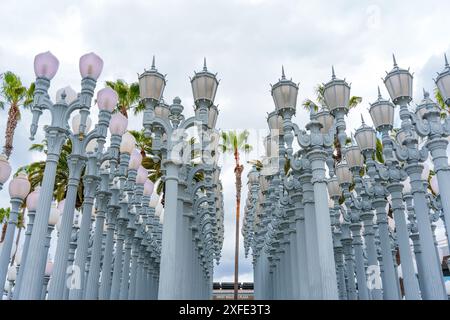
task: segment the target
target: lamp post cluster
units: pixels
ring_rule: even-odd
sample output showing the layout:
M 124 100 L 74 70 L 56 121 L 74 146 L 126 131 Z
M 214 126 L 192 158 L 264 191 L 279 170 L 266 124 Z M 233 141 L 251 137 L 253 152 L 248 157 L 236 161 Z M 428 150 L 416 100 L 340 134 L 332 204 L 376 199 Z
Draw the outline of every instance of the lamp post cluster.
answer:
M 369 112 L 375 129 L 363 122 L 351 137 L 347 137 L 345 119 L 349 109 L 350 84 L 336 77 L 333 69 L 331 81 L 323 85 L 323 105 L 320 112 L 311 107 L 310 120 L 304 131 L 291 121 L 296 109 L 298 85 L 286 78 L 283 70 L 281 80 L 271 88 L 276 110 L 268 115 L 270 133 L 265 140 L 266 151 L 262 168 L 254 168 L 248 173 L 249 183 L 243 230 L 246 253 L 253 252 L 255 299 L 448 299 L 436 239 L 436 224 L 440 219 L 447 230 L 445 242 L 449 243 L 450 199 L 450 175 L 447 152 L 450 120 L 424 90 L 424 99 L 412 110 L 413 77 L 409 71 L 398 67 L 394 56 L 394 68 L 382 79 L 392 100 L 383 99 L 379 88 L 377 100 L 370 104 Z M 446 106 L 450 106 L 450 67 L 445 57 L 445 68 L 434 80 Z M 394 116 L 398 108 L 401 124 L 399 129 L 394 129 Z M 294 138 L 301 148 L 294 153 L 292 145 Z M 429 181 L 430 167 L 434 167 L 435 176 Z
M 170 106 L 158 103 L 163 93 L 166 82 L 165 77 L 157 71 L 153 62 L 152 67 L 139 76 L 141 100 L 145 107 L 143 122 L 146 137 L 151 137 L 155 161 L 160 161 L 164 174 L 162 178 L 165 184 L 165 211 L 161 247 L 160 275 L 158 291 L 158 299 L 210 299 L 212 292 L 213 260 L 219 262 L 221 249 L 223 242 L 223 211 L 222 186 L 219 178 L 220 169 L 217 165 L 219 136 L 215 126 L 219 109 L 213 104 L 219 82 L 214 74 L 208 71 L 205 59 L 203 70 L 195 74 L 191 81 L 195 105 L 195 116 L 186 118 L 182 114 L 184 108 L 181 104 L 181 99 L 176 97 Z M 195 141 L 188 140 L 188 130 L 196 129 L 199 134 Z M 194 163 L 190 159 L 192 154 L 199 153 L 200 162 Z M 200 174 L 203 179 L 196 179 Z
M 49 51 L 35 57 L 36 88 L 32 108 L 31 141 L 37 132 L 39 119 L 45 109 L 51 112 L 51 124 L 44 127 L 48 147 L 42 183 L 30 193 L 30 184 L 25 173 L 19 173 L 10 183 L 11 211 L 6 235 L 0 257 L 0 279 L 6 280 L 5 285 L 9 299 L 145 299 L 210 298 L 212 291 L 213 261 L 219 261 L 223 238 L 223 203 L 219 168 L 217 164 L 217 135 L 214 128 L 218 113 L 213 103 L 218 82 L 206 67 L 191 80 L 196 106 L 196 116 L 185 120 L 180 99 L 176 97 L 170 107 L 163 103 L 162 96 L 166 78 L 156 70 L 153 59 L 152 68 L 139 77 L 140 90 L 145 109 L 144 120 L 145 136 L 152 139 L 153 161 L 160 161 L 162 176 L 157 182 L 163 185 L 164 196 L 160 197 L 142 162 L 143 156 L 136 148 L 136 139 L 127 131 L 128 119 L 119 113 L 112 113 L 118 101 L 118 94 L 109 87 L 98 91 L 96 101 L 99 111 L 97 125 L 90 131 L 91 121 L 89 116 L 96 83 L 103 67 L 103 60 L 92 52 L 80 57 L 81 91 L 78 95 L 69 87 L 58 91 L 55 104 L 47 94 L 51 81 L 57 71 L 60 62 Z M 57 168 L 62 148 L 70 140 L 71 152 L 67 158 L 68 180 L 65 199 L 57 203 L 53 200 L 54 186 L 57 181 Z M 26 198 L 27 223 L 23 247 L 11 262 L 11 253 L 19 209 Z M 194 126 L 203 133 L 200 145 L 201 163 L 191 161 L 192 146 L 186 139 L 186 129 Z M 5 157 L 0 156 L 0 187 L 8 179 L 11 169 Z M 57 244 L 55 256 L 50 260 L 49 248 L 54 228 L 57 232 Z M 75 208 L 82 181 L 83 201 L 79 210 Z M 107 142 L 108 130 L 110 134 L 108 147 Z

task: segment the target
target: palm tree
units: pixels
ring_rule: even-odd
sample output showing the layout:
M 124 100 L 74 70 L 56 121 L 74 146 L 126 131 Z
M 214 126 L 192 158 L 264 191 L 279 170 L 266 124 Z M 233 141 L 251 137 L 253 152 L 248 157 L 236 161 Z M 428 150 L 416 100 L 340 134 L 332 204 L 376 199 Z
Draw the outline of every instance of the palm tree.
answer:
M 320 105 L 324 108 L 328 108 L 325 102 L 324 93 L 324 85 L 320 84 L 316 86 L 315 91 L 316 99 L 317 103 L 310 99 L 307 99 L 302 102 L 303 107 L 309 111 L 313 108 L 314 111 L 318 111 L 319 107 L 317 106 Z M 334 145 L 336 152 L 333 156 L 336 162 L 340 162 L 342 159 L 342 153 L 340 141 L 338 139 L 336 134 L 335 137 Z M 362 97 L 356 96 L 351 96 L 347 105 L 348 109 L 352 109 L 359 105 L 362 101 Z
M 53 195 L 56 201 L 60 201 L 65 198 L 69 179 L 69 169 L 67 160 L 72 151 L 72 147 L 70 139 L 68 139 L 63 146 L 61 150 L 60 157 L 58 161 L 55 181 Z M 19 168 L 17 172 L 26 172 L 31 185 L 31 192 L 33 190 L 42 183 L 45 167 L 45 161 L 37 161 Z M 41 144 L 34 144 L 28 149 L 32 151 L 42 152 L 47 154 L 47 140 L 44 139 Z M 76 204 L 76 208 L 81 208 L 84 198 L 83 193 L 83 182 L 81 178 L 78 189 Z
M 447 108 L 447 107 L 444 100 L 442 95 L 438 87 L 435 87 L 434 90 L 435 99 L 436 99 L 438 105 L 442 110 L 446 110 Z
M 1 237 L 0 239 L 0 243 L 2 243 L 6 234 L 7 222 L 9 218 L 10 211 L 10 207 L 6 208 L 0 208 L 0 223 L 2 223 L 3 224 Z
M 115 112 L 119 112 L 128 118 L 128 111 L 134 108 L 134 115 L 144 111 L 145 106 L 140 102 L 139 84 L 136 82 L 129 84 L 124 80 L 120 79 L 114 81 L 106 81 L 106 85 L 110 87 L 116 91 L 119 97 L 117 106 Z
M 239 133 L 235 132 L 237 131 L 221 132 L 221 143 L 219 147 L 223 153 L 232 153 L 234 157 L 235 163 L 234 174 L 235 172 L 236 198 L 236 216 L 235 261 L 234 286 L 234 299 L 237 300 L 238 296 L 238 275 L 239 241 L 239 230 L 240 208 L 242 182 L 241 177 L 244 167 L 240 162 L 240 152 L 242 151 L 246 153 L 250 152 L 252 148 L 247 142 L 249 134 L 248 130 L 245 130 Z
M 9 104 L 8 117 L 5 135 L 4 153 L 8 159 L 10 157 L 13 147 L 13 140 L 16 127 L 21 117 L 20 106 L 27 107 L 32 103 L 35 86 L 33 82 L 28 88 L 22 84 L 20 77 L 9 70 L 1 75 L 2 81 L 2 87 L 0 93 L 5 101 L 0 102 L 0 108 L 4 109 L 5 102 Z

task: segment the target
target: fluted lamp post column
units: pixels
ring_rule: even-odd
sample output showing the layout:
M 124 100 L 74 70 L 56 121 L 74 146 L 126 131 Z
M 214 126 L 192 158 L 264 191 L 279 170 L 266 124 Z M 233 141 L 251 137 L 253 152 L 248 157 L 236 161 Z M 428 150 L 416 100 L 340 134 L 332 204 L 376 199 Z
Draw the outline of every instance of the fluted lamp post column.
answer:
M 369 113 L 377 130 L 382 133 L 383 153 L 385 164 L 388 170 L 389 178 L 387 189 L 391 195 L 393 215 L 395 222 L 396 233 L 400 251 L 400 257 L 402 269 L 402 276 L 406 299 L 416 300 L 421 298 L 419 287 L 418 280 L 415 274 L 406 220 L 405 215 L 405 207 L 403 203 L 403 185 L 401 182 L 406 179 L 407 175 L 405 171 L 400 168 L 399 163 L 394 154 L 394 149 L 398 147 L 389 134 L 393 127 L 394 117 L 394 106 L 390 101 L 383 99 L 378 88 L 378 99 L 370 105 Z
M 388 194 L 385 183 L 388 178 L 388 172 L 385 166 L 372 159 L 376 149 L 376 133 L 374 129 L 365 124 L 363 118 L 361 127 L 356 130 L 355 134 L 355 138 L 359 147 L 365 158 L 366 162 L 366 172 L 370 178 L 371 192 L 373 199 L 372 204 L 376 212 L 380 238 L 381 250 L 383 262 L 383 268 L 385 282 L 383 284 L 384 299 L 395 300 L 399 299 L 398 280 L 393 262 L 390 243 L 386 208 L 387 200 L 386 198 Z
M 64 288 L 66 284 L 67 264 L 74 213 L 75 204 L 81 175 L 86 163 L 86 147 L 91 140 L 96 139 L 99 152 L 103 150 L 103 146 L 111 116 L 111 113 L 115 107 L 118 100 L 118 94 L 112 89 L 108 87 L 99 91 L 97 95 L 97 103 L 100 111 L 98 123 L 93 131 L 89 132 L 90 122 L 91 122 L 87 116 L 86 127 L 82 131 L 82 122 L 83 112 L 75 116 L 72 121 L 72 128 L 73 134 L 68 135 L 72 143 L 72 151 L 68 158 L 69 174 L 69 179 L 63 214 L 62 215 L 61 231 L 55 255 L 55 261 L 51 284 L 49 290 L 49 299 L 64 299 Z M 79 269 L 70 271 L 75 272 L 79 273 Z M 91 221 L 89 216 L 88 221 Z
M 16 226 L 18 221 L 19 210 L 22 203 L 28 194 L 31 186 L 27 176 L 24 172 L 20 172 L 9 184 L 9 193 L 11 200 L 10 199 L 11 206 L 5 238 L 4 239 L 0 256 L 0 287 L 3 288 L 8 271 L 8 266 L 10 262 L 11 258 L 11 252 L 14 239 L 14 235 L 16 230 Z
M 84 134 L 86 130 L 86 123 L 96 82 L 103 68 L 103 61 L 93 53 L 87 54 L 81 57 L 79 66 L 82 78 L 82 88 L 79 97 L 69 105 L 63 100 L 55 104 L 50 101 L 47 92 L 51 81 L 58 69 L 59 61 L 49 52 L 36 55 L 34 65 L 36 77 L 34 99 L 32 107 L 33 118 L 30 133 L 33 140 L 36 133 L 39 119 L 43 111 L 47 109 L 51 112 L 52 121 L 50 126 L 45 128 L 48 145 L 46 164 L 43 176 L 42 187 L 31 239 L 28 257 L 24 266 L 23 286 L 18 299 L 40 299 L 42 291 L 41 282 L 44 275 L 44 268 L 36 267 L 43 265 L 41 261 L 46 259 L 44 244 L 44 240 L 47 227 L 55 180 L 56 170 L 61 148 L 67 137 L 68 126 L 67 122 L 71 114 L 76 110 L 80 110 L 80 134 Z
M 423 266 L 427 269 L 424 273 L 422 298 L 427 299 L 447 299 L 447 297 L 442 279 L 442 271 L 435 247 L 434 242 L 429 215 L 429 209 L 421 176 L 423 169 L 421 162 L 425 161 L 428 157 L 428 149 L 425 147 L 419 149 L 417 136 L 414 130 L 415 128 L 421 135 L 425 133 L 419 124 L 414 127 L 414 116 L 408 109 L 408 105 L 412 99 L 413 77 L 409 71 L 398 67 L 395 57 L 393 57 L 394 67 L 384 78 L 385 85 L 394 104 L 400 106 L 400 111 L 401 127 L 405 137 L 402 142 L 401 147 L 396 149 L 395 152 L 398 160 L 406 162 L 404 168 L 410 178 L 415 212 L 419 234 L 419 241 L 423 258 L 427 263 Z
M 38 185 L 33 192 L 28 195 L 26 200 L 28 221 L 27 228 L 25 234 L 25 238 L 22 250 L 21 256 L 21 260 L 17 278 L 13 298 L 15 299 L 19 296 L 20 288 L 22 281 L 24 268 L 23 267 L 26 261 L 30 242 L 30 238 L 32 233 L 36 210 L 39 197 L 40 188 Z
M 448 140 L 444 138 L 441 130 L 442 126 L 446 137 L 450 135 L 450 117 L 446 118 L 444 125 L 441 125 L 440 112 L 435 103 L 428 103 L 424 118 L 429 121 L 430 131 L 428 136 L 429 140 L 427 146 L 430 151 L 434 165 L 434 169 L 436 173 L 441 196 L 440 199 L 442 205 L 445 227 L 446 225 L 448 243 L 450 243 L 450 170 L 448 162 L 447 150 L 448 146 Z M 450 67 L 446 54 L 445 56 L 445 69 L 440 73 L 438 75 L 435 81 L 437 87 L 446 105 L 450 108 Z
M 85 283 L 85 268 L 88 251 L 90 230 L 91 226 L 91 215 L 93 212 L 93 206 L 97 188 L 101 179 L 98 175 L 98 167 L 97 160 L 102 154 L 102 150 L 95 150 L 96 140 L 91 140 L 86 149 L 88 159 L 85 174 L 83 178 L 84 188 L 84 196 L 83 211 L 81 225 L 77 243 L 77 247 L 74 265 L 79 268 L 80 282 L 83 287 Z M 117 157 L 122 137 L 126 130 L 128 123 L 128 119 L 118 112 L 111 117 L 109 128 L 111 135 L 111 146 L 107 152 L 112 153 L 110 157 Z M 82 299 L 84 292 L 86 288 L 82 287 L 78 289 L 74 288 L 70 290 L 69 299 Z

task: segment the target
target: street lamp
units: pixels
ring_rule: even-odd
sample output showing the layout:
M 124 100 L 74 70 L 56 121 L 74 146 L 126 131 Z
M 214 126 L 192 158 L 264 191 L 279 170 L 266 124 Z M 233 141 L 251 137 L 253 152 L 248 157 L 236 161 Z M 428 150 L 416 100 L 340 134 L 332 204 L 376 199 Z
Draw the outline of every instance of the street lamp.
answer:
M 28 251 L 30 243 L 30 238 L 32 233 L 35 216 L 37 205 L 39 200 L 40 186 L 36 186 L 34 191 L 29 194 L 26 199 L 27 213 L 28 220 L 27 229 L 25 233 L 25 238 L 21 255 L 21 259 L 20 266 L 16 283 L 14 293 L 14 298 L 18 297 L 19 295 L 24 269 L 23 267 L 26 261 L 28 255 Z
M 73 134 L 69 134 L 69 138 L 72 143 L 72 151 L 68 158 L 69 174 L 69 181 L 66 193 L 64 209 L 62 216 L 60 237 L 58 239 L 58 244 L 55 255 L 55 262 L 52 280 L 48 295 L 49 299 L 62 299 L 64 296 L 64 290 L 66 282 L 67 267 L 70 247 L 74 212 L 78 188 L 82 172 L 85 167 L 87 158 L 86 153 L 86 148 L 91 140 L 97 139 L 97 146 L 99 151 L 103 150 L 104 139 L 106 138 L 108 128 L 111 117 L 111 113 L 116 105 L 118 100 L 118 94 L 112 89 L 108 87 L 98 90 L 97 97 L 97 104 L 100 111 L 98 123 L 93 131 L 89 132 L 91 123 L 90 119 L 87 115 L 83 127 L 83 120 L 84 112 L 80 109 L 80 113 L 74 116 L 72 122 L 72 130 Z M 97 78 L 102 69 L 98 67 L 100 63 L 100 58 L 94 55 L 84 55 L 80 60 L 80 72 L 83 76 L 87 75 Z
M 445 68 L 442 72 L 438 74 L 438 76 L 435 81 L 437 87 L 443 98 L 445 103 L 450 106 L 450 66 L 446 55 L 444 55 L 445 59 Z
M 77 99 L 68 105 L 63 94 L 61 101 L 55 104 L 50 101 L 47 92 L 50 85 L 50 81 L 56 73 L 59 65 L 58 60 L 49 52 L 36 55 L 34 65 L 36 77 L 34 99 L 32 110 L 33 117 L 30 132 L 32 141 L 37 131 L 39 119 L 44 110 L 49 110 L 52 118 L 52 124 L 45 129 L 48 146 L 46 163 L 35 221 L 30 241 L 29 255 L 24 266 L 23 288 L 28 288 L 20 292 L 19 299 L 40 299 L 42 291 L 41 280 L 44 275 L 44 262 L 46 257 L 43 253 L 45 249 L 44 244 L 53 193 L 57 165 L 63 143 L 66 141 L 68 133 L 68 119 L 74 111 L 79 110 L 80 115 L 79 132 L 79 138 L 85 135 L 87 118 L 97 79 L 103 69 L 103 61 L 93 53 L 86 54 L 80 58 L 79 68 L 82 79 L 82 87 L 81 92 Z M 63 230 L 70 229 L 71 220 Z M 68 235 L 64 235 L 64 241 Z
M 10 262 L 11 249 L 13 244 L 16 227 L 18 220 L 19 210 L 22 203 L 28 194 L 31 186 L 26 174 L 24 172 L 20 172 L 9 184 L 9 193 L 11 200 L 10 199 L 11 206 L 6 233 L 4 239 L 0 256 L 0 282 L 2 288 L 5 282 L 6 277 L 8 270 L 8 265 Z
M 447 299 L 444 288 L 440 263 L 437 258 L 433 235 L 429 217 L 429 209 L 421 176 L 423 167 L 420 163 L 425 161 L 428 157 L 428 151 L 426 147 L 419 149 L 418 144 L 418 140 L 414 134 L 416 130 L 419 135 L 424 136 L 429 133 L 429 129 L 423 126 L 422 122 L 416 121 L 416 115 L 408 110 L 408 104 L 412 99 L 412 83 L 413 77 L 408 70 L 399 68 L 393 55 L 394 68 L 385 76 L 384 82 L 394 104 L 400 105 L 400 116 L 402 129 L 405 133 L 405 137 L 402 148 L 397 148 L 396 153 L 398 160 L 407 162 L 404 168 L 410 179 L 414 201 L 414 209 L 417 220 L 417 225 L 420 237 L 419 238 L 423 259 L 428 262 L 423 266 L 426 268 L 423 272 L 423 286 L 422 297 L 425 299 Z M 440 148 L 433 148 L 436 153 L 440 154 Z M 448 167 L 448 162 L 444 165 Z

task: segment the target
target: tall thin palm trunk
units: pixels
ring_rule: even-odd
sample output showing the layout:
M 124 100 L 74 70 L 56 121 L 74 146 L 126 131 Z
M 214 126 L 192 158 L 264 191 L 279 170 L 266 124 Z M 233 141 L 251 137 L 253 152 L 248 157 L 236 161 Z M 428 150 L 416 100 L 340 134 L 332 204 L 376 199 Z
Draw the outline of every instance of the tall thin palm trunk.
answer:
M 8 160 L 12 152 L 13 146 L 14 133 L 18 123 L 19 112 L 20 112 L 18 107 L 17 104 L 11 104 L 11 105 L 8 112 L 7 127 L 6 125 L 5 139 L 4 152 Z
M 236 217 L 235 252 L 234 288 L 234 300 L 238 300 L 238 281 L 239 259 L 239 234 L 240 212 L 240 208 L 241 190 L 242 184 L 241 177 L 243 169 L 243 165 L 239 165 L 239 152 L 235 150 L 235 161 L 236 165 L 234 170 L 236 179 Z

